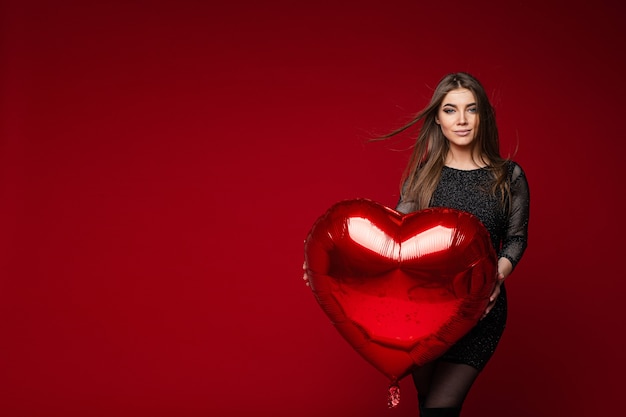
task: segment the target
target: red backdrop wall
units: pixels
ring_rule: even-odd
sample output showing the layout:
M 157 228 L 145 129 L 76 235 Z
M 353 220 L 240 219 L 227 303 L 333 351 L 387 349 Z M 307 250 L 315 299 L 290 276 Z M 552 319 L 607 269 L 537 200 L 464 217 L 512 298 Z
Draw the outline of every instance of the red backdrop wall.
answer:
M 447 72 L 470 71 L 484 83 L 496 107 L 505 156 L 514 151 L 531 184 L 530 244 L 525 257 L 509 280 L 510 320 L 499 349 L 468 397 L 464 416 L 577 416 L 614 414 L 621 391 L 611 376 L 626 373 L 622 351 L 624 222 L 620 163 L 625 149 L 623 118 L 625 83 L 623 8 L 617 0 L 553 6 L 543 2 L 330 2 L 74 1 L 14 1 L 1 3 L 0 86 L 0 408 L 3 416 L 223 416 L 416 415 L 415 391 L 408 379 L 402 380 L 402 404 L 391 411 L 386 406 L 387 379 L 362 359 L 335 331 L 301 279 L 303 241 L 314 220 L 336 201 L 363 196 L 393 207 L 409 143 L 365 143 L 368 138 L 397 126 L 426 104 L 436 82 Z

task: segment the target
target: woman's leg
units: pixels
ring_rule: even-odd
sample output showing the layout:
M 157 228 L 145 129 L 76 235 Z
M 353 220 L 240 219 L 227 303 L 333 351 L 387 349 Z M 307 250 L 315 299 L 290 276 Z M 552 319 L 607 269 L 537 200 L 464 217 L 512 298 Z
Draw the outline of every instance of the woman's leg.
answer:
M 420 415 L 422 415 L 422 411 L 421 411 L 424 406 L 431 382 L 433 372 L 436 366 L 436 362 L 431 362 L 413 370 L 412 375 L 413 381 L 416 388 L 418 399 L 418 404 L 420 411 Z
M 462 405 L 472 385 L 479 374 L 478 370 L 472 366 L 441 361 L 437 361 L 429 366 L 420 368 L 413 373 L 413 378 L 417 391 L 421 417 L 454 417 L 459 416 Z
M 472 385 L 480 373 L 477 369 L 469 365 L 438 361 L 432 376 L 425 405 L 427 407 L 434 407 L 438 408 L 445 407 L 461 407 Z
M 416 388 L 419 403 L 422 405 L 428 395 L 429 390 L 434 370 L 435 370 L 436 362 L 431 362 L 413 370 L 412 375 L 413 381 Z

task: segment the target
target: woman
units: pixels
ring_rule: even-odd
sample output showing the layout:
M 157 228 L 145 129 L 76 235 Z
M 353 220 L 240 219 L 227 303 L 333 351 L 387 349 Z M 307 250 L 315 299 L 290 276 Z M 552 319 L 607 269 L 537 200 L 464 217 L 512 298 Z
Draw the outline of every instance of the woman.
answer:
M 401 195 L 397 210 L 406 213 L 430 207 L 448 207 L 472 213 L 480 219 L 490 233 L 492 242 L 498 256 L 498 280 L 482 319 L 468 334 L 454 345 L 439 359 L 414 370 L 412 374 L 417 391 L 421 416 L 459 416 L 462 405 L 473 383 L 494 352 L 505 327 L 507 311 L 507 304 L 504 282 L 521 258 L 526 247 L 529 212 L 529 189 L 523 170 L 515 162 L 502 158 L 499 153 L 499 140 L 494 111 L 480 82 L 467 73 L 454 73 L 444 77 L 437 86 L 429 105 L 405 126 L 385 136 L 385 139 L 400 133 L 421 122 L 415 146 L 403 177 Z

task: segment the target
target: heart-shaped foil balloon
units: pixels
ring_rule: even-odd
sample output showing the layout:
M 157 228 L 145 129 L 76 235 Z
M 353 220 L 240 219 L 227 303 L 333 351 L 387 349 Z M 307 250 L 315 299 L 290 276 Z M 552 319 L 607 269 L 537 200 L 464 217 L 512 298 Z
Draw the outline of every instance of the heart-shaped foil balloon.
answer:
M 414 368 L 436 359 L 475 325 L 483 314 L 496 281 L 496 257 L 488 232 L 480 221 L 470 213 L 447 208 L 431 208 L 405 215 L 368 199 L 354 199 L 337 203 L 315 222 L 305 241 L 305 266 L 310 286 L 319 304 L 337 330 L 360 355 L 390 379 L 390 408 L 399 402 L 397 382 Z

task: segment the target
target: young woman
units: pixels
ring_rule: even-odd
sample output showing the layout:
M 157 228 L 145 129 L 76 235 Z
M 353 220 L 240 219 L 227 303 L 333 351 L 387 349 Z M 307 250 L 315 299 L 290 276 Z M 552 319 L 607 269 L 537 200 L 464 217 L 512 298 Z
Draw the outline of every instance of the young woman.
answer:
M 480 219 L 490 233 L 492 242 L 498 256 L 498 281 L 482 319 L 469 333 L 454 345 L 439 359 L 414 370 L 412 375 L 417 391 L 421 417 L 442 416 L 459 416 L 462 405 L 473 383 L 493 354 L 505 327 L 507 312 L 507 303 L 504 282 L 521 258 L 526 248 L 529 216 L 529 190 L 524 172 L 517 163 L 500 157 L 499 140 L 494 111 L 481 84 L 472 76 L 466 73 L 454 73 L 444 77 L 437 86 L 429 105 L 405 126 L 384 137 L 388 138 L 406 130 L 415 125 L 421 125 L 414 148 L 402 180 L 401 198 L 397 208 L 398 212 L 407 213 L 430 207 L 448 207 L 472 213 Z

